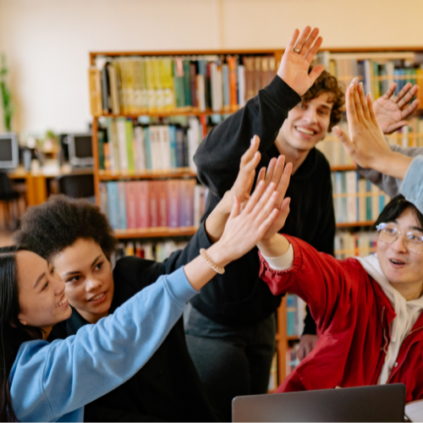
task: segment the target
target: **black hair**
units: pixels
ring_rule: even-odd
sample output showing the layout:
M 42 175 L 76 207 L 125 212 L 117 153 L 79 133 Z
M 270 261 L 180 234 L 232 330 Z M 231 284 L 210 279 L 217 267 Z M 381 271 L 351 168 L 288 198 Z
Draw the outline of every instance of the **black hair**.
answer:
M 9 246 L 0 248 L 0 421 L 18 421 L 13 409 L 10 391 L 9 377 L 11 369 L 16 358 L 20 346 L 23 342 L 42 338 L 42 331 L 38 328 L 26 326 L 21 323 L 18 317 L 20 311 L 17 275 L 16 254 L 19 249 L 15 246 Z
M 99 244 L 108 260 L 115 249 L 117 242 L 113 235 L 113 231 L 106 217 L 100 210 L 98 206 L 94 205 L 83 199 L 71 199 L 63 195 L 55 195 L 50 197 L 48 201 L 38 206 L 31 207 L 24 215 L 21 220 L 21 227 L 14 237 L 16 243 L 23 246 L 27 249 L 36 253 L 48 260 L 64 249 L 72 245 L 79 239 L 89 239 Z
M 375 223 L 375 227 L 381 223 L 386 222 L 390 222 L 394 221 L 406 210 L 410 208 L 412 211 L 416 219 L 419 223 L 421 228 L 423 229 L 423 214 L 418 210 L 414 204 L 406 200 L 403 195 L 398 195 L 391 200 L 385 207 L 379 216 Z

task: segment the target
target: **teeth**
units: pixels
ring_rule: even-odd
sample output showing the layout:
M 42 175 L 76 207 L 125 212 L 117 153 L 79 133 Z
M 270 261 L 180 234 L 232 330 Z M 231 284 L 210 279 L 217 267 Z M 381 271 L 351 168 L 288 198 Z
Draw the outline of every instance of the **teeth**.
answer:
M 99 299 L 105 295 L 106 294 L 102 293 L 97 296 L 92 298 L 91 301 L 94 301 Z
M 308 135 L 314 135 L 314 131 L 311 131 L 307 129 L 299 127 L 295 128 L 300 132 Z
M 58 303 L 56 307 L 60 307 L 61 306 L 67 302 L 67 298 L 65 295 L 62 300 Z
M 391 262 L 395 264 L 405 264 L 403 262 L 399 261 L 398 261 L 391 259 Z

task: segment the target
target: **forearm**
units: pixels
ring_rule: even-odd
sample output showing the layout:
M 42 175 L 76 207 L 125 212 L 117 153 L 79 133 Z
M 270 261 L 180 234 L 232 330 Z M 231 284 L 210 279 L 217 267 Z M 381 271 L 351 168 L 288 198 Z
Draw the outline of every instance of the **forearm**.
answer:
M 412 161 L 412 157 L 406 156 L 398 152 L 391 152 L 391 154 L 387 157 L 382 158 L 375 161 L 372 167 L 375 170 L 385 175 L 395 178 L 403 180 Z
M 278 257 L 282 256 L 287 253 L 290 246 L 289 242 L 282 234 L 276 234 L 268 240 L 263 240 L 257 244 L 257 246 L 261 252 L 263 256 L 268 257 Z
M 207 218 L 205 222 L 205 226 L 206 232 L 211 243 L 217 242 L 221 237 L 224 231 L 225 226 L 230 214 L 233 202 L 232 194 L 228 191 L 227 191 L 221 201 L 217 205 L 212 212 Z

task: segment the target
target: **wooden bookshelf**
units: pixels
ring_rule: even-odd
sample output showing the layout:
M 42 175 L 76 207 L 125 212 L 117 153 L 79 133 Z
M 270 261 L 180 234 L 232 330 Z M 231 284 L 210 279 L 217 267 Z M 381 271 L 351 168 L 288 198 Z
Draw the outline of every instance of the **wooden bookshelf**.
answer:
M 115 230 L 114 234 L 117 238 L 122 239 L 152 238 L 176 237 L 189 236 L 193 236 L 198 228 L 196 227 L 182 227 L 178 228 L 158 227 L 153 228 L 149 228 L 120 230 Z
M 94 163 L 94 181 L 96 201 L 100 206 L 99 184 L 104 181 L 175 178 L 195 178 L 196 174 L 188 169 L 179 169 L 169 172 L 113 173 L 99 170 L 98 134 L 99 119 L 123 117 L 136 120 L 140 114 L 101 114 L 93 116 L 92 133 Z M 189 50 L 167 51 L 95 51 L 89 53 L 89 66 L 95 66 L 97 58 L 107 59 L 123 57 L 143 56 L 148 57 L 185 56 L 262 55 L 274 56 L 277 69 L 285 49 L 223 49 L 221 50 Z M 345 57 L 353 57 L 359 60 L 388 60 L 392 57 L 396 59 L 411 56 L 415 53 L 423 53 L 423 46 L 411 46 L 375 47 L 350 47 L 346 48 L 338 47 L 334 48 L 328 47 L 321 48 L 322 53 L 326 51 L 333 55 Z M 286 367 L 285 363 L 286 357 L 286 352 L 290 342 L 298 341 L 298 337 L 288 337 L 286 333 L 286 302 L 284 298 L 277 312 L 278 330 L 276 336 L 278 363 L 278 384 L 284 380 Z M 171 229 L 167 228 L 155 228 L 115 231 L 116 237 L 120 239 L 153 238 L 191 236 L 197 231 L 195 227 Z M 215 111 L 208 109 L 201 111 L 192 107 L 191 109 L 175 109 L 167 111 L 147 112 L 141 115 L 145 116 L 163 118 L 174 116 L 197 116 L 226 115 L 232 113 L 238 109 Z M 338 223 L 336 228 L 370 227 L 374 222 L 349 222 L 347 223 Z M 343 166 L 332 166 L 331 171 L 351 171 L 356 170 L 356 165 L 347 165 Z M 340 77 L 341 81 L 349 82 L 345 76 Z
M 130 180 L 153 179 L 185 178 L 186 177 L 192 178 L 196 178 L 197 174 L 188 168 L 180 168 L 175 170 L 165 171 L 159 171 L 137 172 L 127 173 L 123 172 L 115 173 L 110 171 L 106 171 L 98 170 L 98 177 L 100 181 L 123 180 Z

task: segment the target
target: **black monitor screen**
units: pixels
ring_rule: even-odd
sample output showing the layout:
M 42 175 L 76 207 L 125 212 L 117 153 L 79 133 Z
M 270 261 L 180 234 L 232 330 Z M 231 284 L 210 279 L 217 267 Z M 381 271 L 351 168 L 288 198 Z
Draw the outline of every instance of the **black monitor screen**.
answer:
M 88 158 L 93 157 L 92 148 L 92 143 L 91 136 L 74 136 L 75 154 L 76 158 Z
M 0 161 L 10 161 L 13 159 L 12 152 L 12 147 L 13 143 L 12 138 L 2 138 L 4 139 L 0 139 Z

